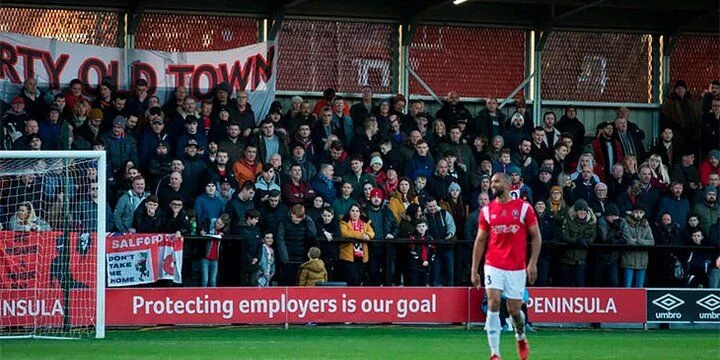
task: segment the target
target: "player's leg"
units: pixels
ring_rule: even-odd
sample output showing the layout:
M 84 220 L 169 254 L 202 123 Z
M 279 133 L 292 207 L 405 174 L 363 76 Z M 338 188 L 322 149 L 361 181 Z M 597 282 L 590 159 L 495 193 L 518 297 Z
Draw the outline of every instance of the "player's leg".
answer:
M 529 346 L 526 339 L 525 330 L 525 317 L 522 308 L 524 302 L 523 297 L 525 291 L 526 275 L 524 270 L 514 271 L 506 272 L 506 288 L 504 292 L 506 299 L 507 309 L 512 320 L 516 336 L 518 352 L 519 357 L 524 360 L 528 358 L 529 354 Z
M 491 352 L 491 356 L 496 356 L 498 359 L 500 355 L 500 337 L 501 329 L 500 314 L 501 296 L 504 282 L 503 273 L 498 269 L 486 265 L 484 268 L 484 279 L 488 304 L 487 318 L 485 325 L 485 329 L 487 333 L 488 342 Z

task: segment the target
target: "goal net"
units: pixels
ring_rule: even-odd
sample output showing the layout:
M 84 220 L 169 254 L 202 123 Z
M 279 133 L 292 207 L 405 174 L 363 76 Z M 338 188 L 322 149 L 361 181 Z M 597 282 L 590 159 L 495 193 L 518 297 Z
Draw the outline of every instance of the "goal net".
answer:
M 17 337 L 34 337 L 68 339 L 86 337 L 104 338 L 105 228 L 106 203 L 105 153 L 100 151 L 59 152 L 53 151 L 34 151 L 14 152 L 0 151 L 0 338 Z

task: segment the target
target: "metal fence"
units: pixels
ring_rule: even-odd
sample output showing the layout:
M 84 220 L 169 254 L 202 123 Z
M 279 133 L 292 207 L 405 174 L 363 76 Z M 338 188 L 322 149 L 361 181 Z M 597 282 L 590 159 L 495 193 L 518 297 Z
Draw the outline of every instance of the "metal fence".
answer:
M 0 7 L 0 31 L 19 33 L 34 36 L 52 38 L 62 41 L 72 42 L 90 45 L 113 47 L 118 45 L 118 12 L 48 9 L 14 8 Z
M 525 31 L 517 29 L 425 25 L 421 25 L 417 29 L 410 47 L 409 65 L 427 84 L 438 96 L 445 96 L 449 91 L 454 90 L 464 97 L 505 97 L 524 80 L 526 70 Z M 429 95 L 416 79 L 411 77 L 409 81 L 411 95 Z
M 397 44 L 397 28 L 390 24 L 380 23 L 342 22 L 309 20 L 285 20 L 282 24 L 281 32 L 279 36 L 279 61 L 277 89 L 287 91 L 320 92 L 331 86 L 341 93 L 359 93 L 362 86 L 369 85 L 373 87 L 375 92 L 388 94 L 393 92 L 393 57 Z
M 164 13 L 148 13 L 143 14 L 139 23 L 135 39 L 135 48 L 140 49 L 156 50 L 173 52 L 190 51 L 212 51 L 225 50 L 240 47 L 258 42 L 258 19 L 243 17 L 196 15 L 183 15 Z
M 331 86 L 341 93 L 359 93 L 361 86 L 370 85 L 380 94 L 390 94 L 399 91 L 398 74 L 403 72 L 399 59 L 399 24 L 374 22 L 284 19 L 279 36 L 278 91 L 318 93 Z M 652 71 L 653 62 L 652 35 L 613 33 L 555 31 L 550 34 L 542 58 L 542 99 L 553 101 L 597 103 L 651 103 L 653 90 Z M 529 30 L 424 24 L 418 27 L 409 46 L 408 65 L 438 95 L 443 96 L 453 89 L 466 98 L 489 97 L 506 97 L 530 72 Z M 261 38 L 262 23 L 259 18 L 161 12 L 143 12 L 135 36 L 134 46 L 139 49 L 170 51 L 204 51 L 223 50 L 258 42 Z M 123 13 L 109 11 L 24 8 L 0 7 L 0 30 L 98 46 L 119 46 Z M 701 93 L 712 79 L 720 78 L 720 62 L 714 61 L 720 52 L 720 36 L 683 35 L 679 37 L 671 57 L 671 80 L 684 79 L 695 93 Z M 430 95 L 412 75 L 408 80 L 409 94 L 415 96 Z
M 542 99 L 555 100 L 597 102 L 618 102 L 647 103 L 651 101 L 651 81 L 652 62 L 650 44 L 651 46 L 651 35 L 607 33 L 570 32 L 552 32 L 549 36 L 543 53 L 542 64 Z
M 680 79 L 685 80 L 690 90 L 696 94 L 700 94 L 707 89 L 711 80 L 716 80 L 720 79 L 720 36 L 680 36 L 671 55 L 670 68 L 671 83 Z

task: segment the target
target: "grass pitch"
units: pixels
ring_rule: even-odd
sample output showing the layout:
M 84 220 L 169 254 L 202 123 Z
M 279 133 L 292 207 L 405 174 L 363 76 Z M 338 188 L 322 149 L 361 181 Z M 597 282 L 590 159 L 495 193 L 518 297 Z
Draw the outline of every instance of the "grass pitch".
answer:
M 469 330 L 457 328 L 369 327 L 293 327 L 288 330 L 273 328 L 156 329 L 109 331 L 105 340 L 84 339 L 77 341 L 45 340 L 0 340 L 0 359 L 208 359 L 435 359 L 487 359 L 489 355 L 485 333 L 480 327 Z M 565 330 L 543 329 L 529 335 L 532 359 L 709 359 L 720 360 L 720 330 L 689 331 L 667 330 Z M 502 352 L 505 359 L 517 359 L 513 334 L 505 331 L 502 335 Z

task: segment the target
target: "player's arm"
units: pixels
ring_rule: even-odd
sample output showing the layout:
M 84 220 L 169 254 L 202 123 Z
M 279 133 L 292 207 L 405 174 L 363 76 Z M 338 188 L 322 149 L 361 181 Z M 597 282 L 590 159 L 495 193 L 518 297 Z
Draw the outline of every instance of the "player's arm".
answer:
M 474 242 L 472 261 L 471 272 L 471 281 L 475 287 L 480 287 L 479 267 L 481 261 L 485 251 L 488 235 L 486 231 L 479 227 L 476 238 Z
M 542 241 L 540 230 L 537 223 L 528 227 L 528 229 L 531 239 L 531 253 L 530 258 L 528 264 L 528 280 L 531 285 L 534 284 L 537 277 L 537 263 L 541 249 Z

